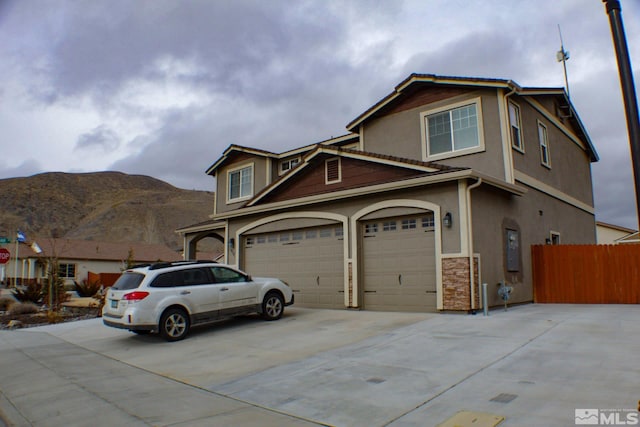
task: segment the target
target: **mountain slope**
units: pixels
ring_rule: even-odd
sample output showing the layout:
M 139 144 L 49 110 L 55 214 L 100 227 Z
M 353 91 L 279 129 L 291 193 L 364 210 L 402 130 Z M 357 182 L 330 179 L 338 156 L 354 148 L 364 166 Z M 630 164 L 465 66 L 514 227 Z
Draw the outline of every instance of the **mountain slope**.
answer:
M 146 176 L 132 175 L 116 172 L 103 172 L 76 174 L 55 172 L 41 174 L 23 178 L 0 179 L 0 235 L 14 239 L 16 230 L 23 230 L 28 238 L 66 237 L 77 239 L 117 242 L 136 242 L 163 243 L 173 249 L 182 248 L 181 237 L 175 233 L 175 229 L 206 220 L 213 211 L 213 192 L 178 189 L 165 182 Z M 199 249 L 214 250 L 210 247 Z

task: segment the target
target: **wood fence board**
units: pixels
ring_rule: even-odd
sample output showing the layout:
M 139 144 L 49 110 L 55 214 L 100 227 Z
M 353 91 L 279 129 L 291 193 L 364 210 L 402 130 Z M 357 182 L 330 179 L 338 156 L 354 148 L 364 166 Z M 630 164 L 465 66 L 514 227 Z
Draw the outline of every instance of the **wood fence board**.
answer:
M 535 245 L 531 247 L 534 295 L 534 301 L 541 303 L 620 304 L 640 304 L 640 245 Z

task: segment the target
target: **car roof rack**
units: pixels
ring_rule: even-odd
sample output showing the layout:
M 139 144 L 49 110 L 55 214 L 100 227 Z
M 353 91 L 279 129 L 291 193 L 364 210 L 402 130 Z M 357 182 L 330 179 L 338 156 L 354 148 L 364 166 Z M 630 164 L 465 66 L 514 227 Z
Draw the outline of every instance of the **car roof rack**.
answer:
M 149 270 L 154 270 L 171 267 L 176 266 L 188 265 L 197 264 L 205 264 L 217 263 L 212 260 L 186 260 L 184 261 L 162 262 L 144 265 L 149 267 Z

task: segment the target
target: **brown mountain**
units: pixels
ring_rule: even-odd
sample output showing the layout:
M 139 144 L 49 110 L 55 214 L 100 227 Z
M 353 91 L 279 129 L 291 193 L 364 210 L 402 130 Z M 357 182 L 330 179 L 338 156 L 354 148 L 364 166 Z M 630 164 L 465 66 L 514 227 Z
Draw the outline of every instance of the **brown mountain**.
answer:
M 179 189 L 165 182 L 147 176 L 110 172 L 87 173 L 77 174 L 56 172 L 39 174 L 30 177 L 4 179 L 0 180 L 0 235 L 14 239 L 16 230 L 24 231 L 28 239 L 56 237 L 114 242 L 136 242 L 163 243 L 173 249 L 182 248 L 182 241 L 175 229 L 206 220 L 213 211 L 213 192 L 187 190 Z M 215 250 L 212 246 L 203 250 Z

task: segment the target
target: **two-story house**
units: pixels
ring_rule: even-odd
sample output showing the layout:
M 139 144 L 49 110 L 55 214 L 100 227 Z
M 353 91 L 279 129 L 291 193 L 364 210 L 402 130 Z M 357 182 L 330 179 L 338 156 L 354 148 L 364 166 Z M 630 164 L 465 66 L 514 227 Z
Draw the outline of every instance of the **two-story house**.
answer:
M 480 308 L 481 282 L 489 283 L 489 305 L 498 305 L 497 283 L 503 280 L 514 287 L 510 302 L 533 301 L 530 246 L 534 244 L 595 244 L 595 221 L 590 163 L 599 159 L 586 131 L 562 88 L 525 88 L 510 80 L 412 74 L 389 94 L 347 125 L 347 135 L 281 153 L 231 145 L 206 172 L 216 178 L 215 208 L 210 221 L 177 230 L 184 235 L 187 259 L 195 252 L 197 241 L 210 236 L 224 241 L 226 261 L 257 276 L 276 276 L 288 282 L 294 291 L 297 306 L 407 311 L 472 310 Z

